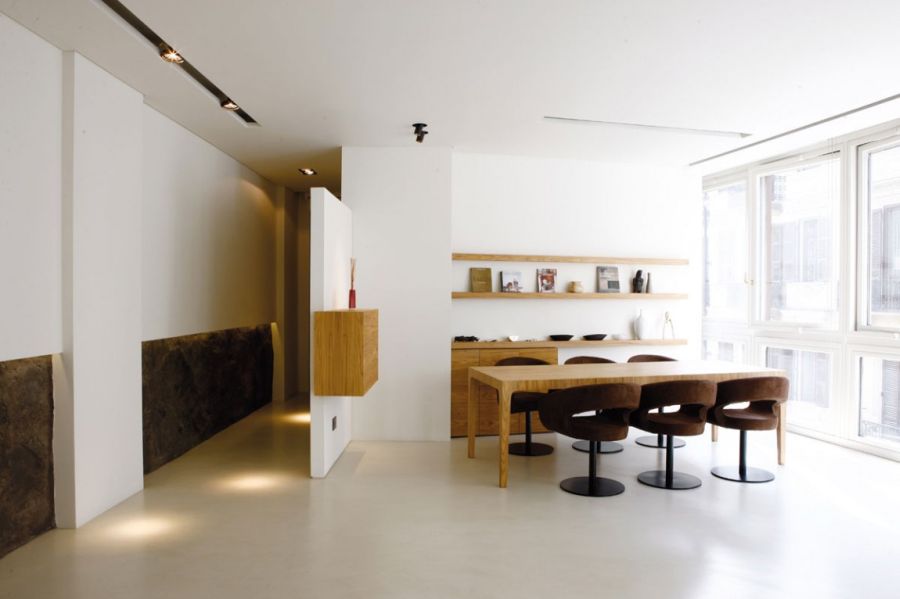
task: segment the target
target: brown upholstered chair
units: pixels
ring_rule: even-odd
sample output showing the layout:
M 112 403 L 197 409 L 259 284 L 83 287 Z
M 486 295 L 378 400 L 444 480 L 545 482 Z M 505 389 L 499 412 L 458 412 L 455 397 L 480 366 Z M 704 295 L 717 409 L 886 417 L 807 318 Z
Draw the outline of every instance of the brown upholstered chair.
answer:
M 658 449 L 666 449 L 666 443 L 663 434 L 654 436 L 646 436 L 638 437 L 635 441 L 638 445 Z M 628 359 L 628 363 L 658 362 L 677 361 L 673 358 L 666 356 L 651 354 L 641 354 L 632 356 Z M 685 440 L 676 437 L 673 441 L 675 449 L 685 446 Z M 664 411 L 660 408 L 660 412 Z
M 641 391 L 640 407 L 630 415 L 630 425 L 648 432 L 666 436 L 666 470 L 654 470 L 643 472 L 638 476 L 639 482 L 654 487 L 681 490 L 701 487 L 701 480 L 694 475 L 674 471 L 674 451 L 673 442 L 675 434 L 686 436 L 701 435 L 705 430 L 707 410 L 716 403 L 716 384 L 710 381 L 694 380 L 670 381 L 644 385 Z M 663 412 L 662 407 L 679 406 L 677 411 Z
M 595 356 L 576 356 L 566 360 L 565 364 L 596 364 L 617 363 L 613 360 Z M 598 453 L 605 454 L 618 453 L 624 450 L 623 444 L 615 442 L 601 442 L 597 443 Z M 572 444 L 572 448 L 578 451 L 585 452 L 589 451 L 589 441 L 577 441 Z
M 508 447 L 509 454 L 522 456 L 533 457 L 547 455 L 553 453 L 553 447 L 549 445 L 532 441 L 532 431 L 531 412 L 537 411 L 539 402 L 546 394 L 538 392 L 514 392 L 511 398 L 511 414 L 525 413 L 525 443 L 510 443 Z M 509 357 L 496 362 L 495 366 L 515 366 L 548 365 L 546 361 L 529 357 Z
M 783 377 L 764 377 L 734 380 L 719 383 L 715 406 L 707 412 L 707 421 L 715 426 L 740 430 L 739 466 L 716 466 L 711 471 L 715 477 L 738 482 L 757 483 L 768 482 L 774 479 L 774 474 L 762 469 L 747 467 L 746 462 L 746 437 L 747 431 L 771 430 L 777 428 L 779 415 L 776 411 L 777 406 L 787 400 L 789 389 L 789 380 Z M 749 406 L 742 408 L 729 408 L 728 406 L 749 401 Z
M 627 436 L 630 412 L 638 407 L 640 400 L 640 386 L 628 383 L 609 384 L 574 387 L 549 393 L 539 402 L 539 411 L 542 422 L 549 429 L 568 436 L 589 441 L 589 475 L 585 477 L 574 477 L 563 480 L 559 485 L 563 490 L 575 494 L 587 496 L 609 496 L 624 492 L 624 485 L 617 481 L 597 476 L 597 452 L 595 446 L 598 442 L 620 440 Z M 595 412 L 585 417 L 584 412 Z

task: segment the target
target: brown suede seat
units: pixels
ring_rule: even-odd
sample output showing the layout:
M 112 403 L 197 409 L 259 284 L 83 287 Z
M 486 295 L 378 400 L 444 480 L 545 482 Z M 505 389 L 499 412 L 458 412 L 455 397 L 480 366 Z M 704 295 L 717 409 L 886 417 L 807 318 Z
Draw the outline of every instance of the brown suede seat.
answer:
M 553 447 L 549 445 L 532 441 L 532 428 L 531 413 L 538 410 L 541 399 L 545 397 L 546 393 L 520 391 L 512 394 L 510 408 L 510 414 L 525 413 L 525 442 L 510 443 L 508 447 L 509 454 L 522 456 L 533 457 L 547 455 L 553 452 Z M 494 365 L 499 366 L 530 366 L 549 365 L 545 361 L 535 358 L 520 356 L 515 356 L 500 360 Z
M 597 356 L 574 356 L 565 361 L 565 365 L 576 364 L 612 364 L 617 363 L 613 360 Z M 622 452 L 624 449 L 623 444 L 612 441 L 597 442 L 596 449 L 600 454 L 609 454 Z M 585 440 L 573 442 L 572 448 L 578 451 L 585 452 L 589 451 L 590 446 L 590 442 Z
M 590 442 L 589 452 L 589 476 L 568 478 L 560 483 L 561 489 L 574 494 L 590 496 L 608 496 L 622 493 L 625 486 L 617 481 L 596 476 L 597 442 L 625 439 L 628 432 L 629 413 L 640 404 L 640 386 L 628 383 L 580 386 L 551 392 L 541 401 L 539 411 L 541 419 L 545 426 L 553 431 Z M 589 415 L 582 415 L 587 412 L 595 412 Z
M 674 435 L 691 436 L 701 434 L 705 431 L 707 410 L 716 403 L 716 385 L 713 381 L 695 380 L 683 380 L 647 384 L 642 387 L 640 407 L 629 416 L 631 425 L 648 432 L 666 436 L 666 469 L 647 471 L 640 474 L 637 479 L 644 484 L 659 488 L 685 490 L 701 486 L 700 479 L 691 475 L 674 471 Z M 678 406 L 679 410 L 672 412 L 662 412 L 663 407 Z
M 671 361 L 676 361 L 676 359 L 669 357 L 660 355 L 650 354 L 641 354 L 630 357 L 628 360 L 628 363 L 656 362 Z
M 719 383 L 716 404 L 707 415 L 708 422 L 721 427 L 742 430 L 771 430 L 777 428 L 778 418 L 775 410 L 777 405 L 786 400 L 789 386 L 788 379 L 781 377 L 765 377 L 761 378 L 741 379 Z M 743 408 L 727 408 L 730 404 L 750 402 L 748 406 Z
M 635 443 L 641 446 L 656 449 L 667 449 L 663 433 L 655 436 L 642 436 L 635 439 Z M 675 359 L 667 356 L 652 354 L 640 354 L 632 356 L 628 359 L 628 363 L 668 362 L 675 361 Z M 685 444 L 685 440 L 676 437 L 673 441 L 673 448 L 682 448 Z M 659 411 L 664 412 L 661 408 Z
M 715 406 L 707 412 L 707 422 L 725 428 L 740 430 L 740 444 L 739 465 L 735 467 L 726 467 L 718 466 L 712 469 L 712 474 L 720 478 L 733 481 L 759 483 L 774 480 L 773 473 L 761 469 L 748 467 L 746 463 L 746 431 L 761 431 L 775 429 L 778 425 L 778 405 L 787 400 L 789 391 L 789 380 L 783 377 L 761 377 L 734 380 L 719 383 Z M 748 407 L 738 408 L 729 408 L 728 406 L 749 401 Z
M 589 364 L 612 363 L 617 363 L 613 360 L 596 356 L 576 356 L 566 360 L 564 364 Z
M 540 400 L 547 394 L 538 392 L 515 392 L 512 397 L 511 402 L 511 414 L 538 411 Z

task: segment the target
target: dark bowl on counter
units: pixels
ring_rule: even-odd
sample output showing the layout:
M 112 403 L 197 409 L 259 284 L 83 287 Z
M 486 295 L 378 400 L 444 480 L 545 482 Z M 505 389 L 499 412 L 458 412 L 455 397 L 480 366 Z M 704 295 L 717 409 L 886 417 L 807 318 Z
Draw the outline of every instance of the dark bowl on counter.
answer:
M 567 341 L 571 340 L 574 336 L 575 335 L 565 334 L 555 334 L 549 336 L 551 340 L 556 341 Z
M 588 335 L 584 335 L 583 338 L 585 340 L 595 341 L 599 341 L 605 339 L 607 336 L 607 334 L 590 334 Z

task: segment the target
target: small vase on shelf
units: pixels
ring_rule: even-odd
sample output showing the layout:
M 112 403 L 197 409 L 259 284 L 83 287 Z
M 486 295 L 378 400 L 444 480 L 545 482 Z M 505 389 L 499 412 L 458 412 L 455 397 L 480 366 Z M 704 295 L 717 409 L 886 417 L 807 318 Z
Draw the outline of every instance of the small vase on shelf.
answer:
M 351 283 L 349 292 L 348 305 L 349 309 L 356 309 L 356 300 L 355 279 L 356 259 L 351 257 Z

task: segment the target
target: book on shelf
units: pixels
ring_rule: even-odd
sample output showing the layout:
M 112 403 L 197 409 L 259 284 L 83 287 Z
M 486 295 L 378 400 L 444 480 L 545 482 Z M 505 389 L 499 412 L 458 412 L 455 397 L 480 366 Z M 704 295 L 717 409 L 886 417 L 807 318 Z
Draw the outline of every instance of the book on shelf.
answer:
M 537 269 L 537 291 L 540 293 L 556 293 L 556 283 L 557 269 L 546 269 Z
M 523 289 L 521 282 L 522 276 L 520 271 L 501 271 L 501 292 L 516 293 L 521 293 Z
M 597 288 L 599 293 L 617 293 L 621 292 L 619 277 L 619 270 L 617 266 L 597 266 Z
M 470 268 L 470 286 L 472 292 L 492 292 L 492 268 Z

